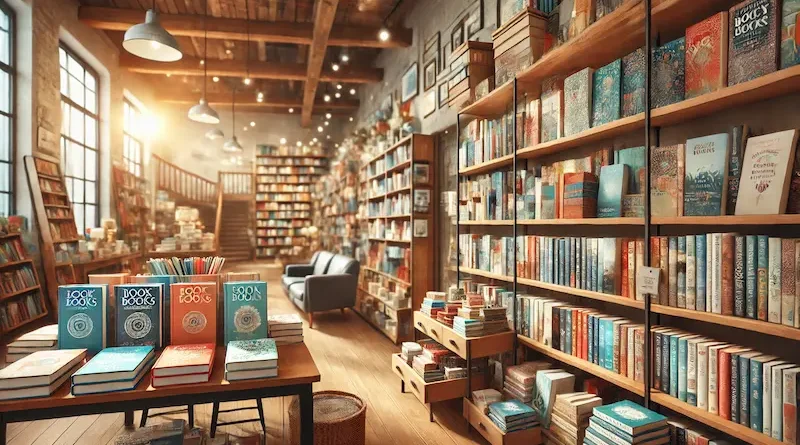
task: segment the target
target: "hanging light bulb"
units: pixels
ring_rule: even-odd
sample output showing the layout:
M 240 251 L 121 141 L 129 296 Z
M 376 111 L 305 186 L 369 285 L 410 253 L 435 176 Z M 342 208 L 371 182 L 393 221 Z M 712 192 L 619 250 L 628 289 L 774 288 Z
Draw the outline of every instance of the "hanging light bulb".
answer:
M 249 13 L 249 0 L 245 0 L 245 9 L 246 15 L 245 19 L 246 31 L 246 48 L 245 46 L 246 54 L 246 74 L 243 80 L 244 85 L 248 86 L 252 83 L 249 75 L 250 46 Z
M 336 63 L 332 64 L 332 69 L 334 72 L 338 72 L 340 68 L 341 67 L 337 64 Z
M 324 101 L 326 102 L 330 102 L 331 98 L 332 97 L 328 94 L 325 94 L 324 97 Z
M 326 119 L 331 119 L 332 115 L 332 114 L 328 112 L 328 113 L 325 114 Z
M 391 37 L 391 34 L 389 30 L 384 26 L 380 30 L 378 34 L 378 37 L 380 41 L 384 42 L 388 41 Z
M 204 74 L 203 79 L 203 94 L 198 104 L 192 107 L 188 113 L 188 118 L 193 121 L 202 123 L 213 124 L 218 124 L 220 121 L 219 114 L 206 102 L 207 82 L 207 64 L 203 63 Z M 204 58 L 207 58 L 207 1 L 204 19 Z
M 325 121 L 324 124 L 325 126 L 329 126 L 330 122 L 329 124 L 329 121 Z
M 349 62 L 350 59 L 348 54 L 347 53 L 343 53 L 341 56 L 341 61 L 345 63 Z
M 297 141 L 296 144 L 297 147 L 301 147 L 303 145 L 301 141 Z
M 127 30 L 124 36 L 123 46 L 125 50 L 132 54 L 145 59 L 162 62 L 172 62 L 180 60 L 183 55 L 176 39 L 161 26 L 155 4 L 155 0 L 153 0 L 151 9 L 146 12 L 145 22 L 133 26 Z
M 353 88 L 351 88 L 349 92 L 350 92 L 351 95 L 355 95 L 356 94 L 356 90 Z
M 317 129 L 319 133 L 322 133 L 324 130 L 325 129 L 321 126 L 317 126 L 319 127 Z
M 251 79 L 249 77 L 245 77 L 243 80 L 244 85 L 245 85 L 249 86 L 251 83 Z
M 349 119 L 350 122 L 353 122 L 354 120 L 353 116 L 352 118 L 351 116 Z
M 257 124 L 253 121 L 251 121 L 250 124 L 251 127 L 255 127 L 256 125 Z
M 288 110 L 290 114 L 293 113 L 294 113 L 294 108 L 289 108 L 289 110 Z
M 281 137 L 280 142 L 281 145 L 285 145 L 287 143 L 287 139 L 286 138 L 282 138 Z
M 214 76 L 212 79 L 214 83 L 218 83 L 220 79 L 218 76 Z
M 337 99 L 340 98 L 341 98 L 341 93 L 337 92 L 336 91 L 335 96 Z
M 243 148 L 236 137 L 235 130 L 236 121 L 235 120 L 235 95 L 236 91 L 234 87 L 232 94 L 232 137 L 225 142 L 223 146 L 223 151 L 230 153 L 235 153 L 242 152 Z
M 338 85 L 336 86 L 337 90 L 340 90 L 344 87 L 340 84 L 336 84 Z

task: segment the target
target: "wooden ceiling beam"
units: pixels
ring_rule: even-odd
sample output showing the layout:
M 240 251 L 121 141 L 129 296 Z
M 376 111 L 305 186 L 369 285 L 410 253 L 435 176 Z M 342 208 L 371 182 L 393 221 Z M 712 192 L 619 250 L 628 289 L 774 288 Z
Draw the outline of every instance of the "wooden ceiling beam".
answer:
M 167 64 L 143 59 L 121 52 L 120 57 L 120 66 L 136 73 L 184 76 L 203 76 L 204 72 L 199 58 L 185 57 L 178 61 Z M 276 63 L 251 60 L 249 64 L 249 77 L 256 79 L 296 80 L 305 81 L 308 73 L 308 65 L 300 63 Z M 380 82 L 383 78 L 383 70 L 378 68 L 358 68 L 350 66 L 343 66 L 339 71 L 335 72 L 330 69 L 323 70 L 318 76 L 319 81 L 328 82 L 355 83 L 371 83 Z M 242 60 L 208 60 L 208 76 L 231 77 L 244 77 L 248 74 L 247 63 Z
M 384 43 L 377 38 L 379 27 L 344 25 L 331 30 L 328 40 L 328 45 L 333 46 L 376 48 L 388 48 L 407 47 L 411 45 L 413 36 L 412 29 L 398 27 L 391 30 L 392 39 Z M 249 23 L 251 41 L 261 42 L 312 45 L 314 38 L 314 26 L 309 23 L 282 21 L 271 22 L 254 20 Z M 94 28 L 110 31 L 125 31 L 132 26 L 144 21 L 144 11 L 138 10 L 91 6 L 80 6 L 79 11 L 79 20 Z M 203 14 L 159 14 L 162 26 L 175 36 L 203 37 Z M 243 41 L 247 39 L 245 19 L 208 17 L 208 39 L 237 40 Z
M 236 107 L 252 109 L 267 108 L 294 108 L 298 114 L 304 102 L 298 98 L 280 98 L 265 96 L 262 102 L 257 101 L 255 94 L 238 93 L 236 99 Z M 359 100 L 342 100 L 327 102 L 317 100 L 314 107 L 322 113 L 329 112 L 335 114 L 340 113 L 347 114 L 359 108 Z M 162 91 L 158 95 L 159 100 L 165 103 L 180 104 L 196 104 L 200 98 L 201 94 L 197 93 L 176 92 Z M 230 106 L 232 101 L 232 95 L 228 93 L 206 93 L 206 99 L 210 104 L 220 106 Z M 218 111 L 223 110 L 221 107 Z
M 323 69 L 323 65 L 329 42 L 329 38 L 338 6 L 339 0 L 320 0 L 316 5 L 314 20 L 313 40 L 310 46 L 308 59 L 306 80 L 304 86 L 301 126 L 306 127 L 310 126 L 312 118 L 312 113 L 315 103 L 316 93 Z

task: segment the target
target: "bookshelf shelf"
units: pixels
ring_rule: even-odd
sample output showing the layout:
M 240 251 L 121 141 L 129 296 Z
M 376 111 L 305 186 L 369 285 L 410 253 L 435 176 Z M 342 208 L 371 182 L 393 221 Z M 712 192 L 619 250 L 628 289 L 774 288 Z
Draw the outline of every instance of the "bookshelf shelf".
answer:
M 633 131 L 644 127 L 644 114 L 642 113 L 630 117 L 619 119 L 609 123 L 589 129 L 574 135 L 562 137 L 557 139 L 518 150 L 517 154 L 519 158 L 529 159 L 552 154 L 568 149 L 578 147 L 589 143 L 606 139 Z
M 757 332 L 773 336 L 796 340 L 800 340 L 800 329 L 790 326 L 746 318 L 692 310 L 656 304 L 651 304 L 651 311 L 655 313 L 688 319 L 725 326 L 748 331 Z
M 403 170 L 411 166 L 411 161 L 407 160 L 387 169 L 385 173 L 386 174 L 394 173 L 394 172 Z
M 508 82 L 499 86 L 485 96 L 471 104 L 465 107 L 461 111 L 462 114 L 478 117 L 491 117 L 499 115 L 503 113 L 508 109 L 513 97 L 513 86 L 512 82 Z
M 9 299 L 40 289 L 39 285 L 36 285 L 19 290 L 6 294 L 0 294 L 0 301 Z
M 520 343 L 530 348 L 550 357 L 568 365 L 594 375 L 640 396 L 644 395 L 644 385 L 629 378 L 621 375 L 579 358 L 554 349 L 522 335 L 517 336 Z
M 630 226 L 644 226 L 644 218 L 621 217 L 619 218 L 590 218 L 568 219 L 546 219 L 520 220 L 516 222 L 520 225 L 534 226 L 539 225 L 549 226 L 576 225 L 607 226 L 617 226 L 621 225 Z
M 409 186 L 410 187 L 405 187 L 390 191 L 387 192 L 384 196 L 387 198 L 389 198 L 396 195 L 404 193 L 407 193 L 411 191 L 411 187 Z
M 384 299 L 371 293 L 364 289 L 358 286 L 358 290 L 366 295 L 371 297 L 381 302 L 388 308 L 394 311 L 399 312 L 406 312 L 411 311 L 411 308 L 397 308 L 390 304 Z
M 475 175 L 492 171 L 504 166 L 513 164 L 513 154 L 507 155 L 490 160 L 483 163 L 463 168 L 459 170 L 459 174 L 464 176 Z
M 10 261 L 0 265 L 0 275 L 15 275 L 18 268 L 27 267 L 30 271 L 34 285 L 10 292 L 0 291 L 0 333 L 4 334 L 32 324 L 36 321 L 48 316 L 49 312 L 46 296 L 42 291 L 41 281 L 34 263 L 25 250 L 21 233 L 13 233 L 0 236 L 0 244 L 3 244 L 3 252 L 14 252 L 25 259 L 17 261 Z M 7 254 L 3 253 L 4 259 Z
M 800 215 L 796 214 L 784 214 L 780 215 L 742 215 L 714 216 L 710 217 L 702 216 L 662 217 L 652 217 L 652 224 L 657 225 L 682 225 L 697 226 L 701 225 L 722 226 L 751 225 L 791 225 L 800 224 Z
M 381 275 L 400 284 L 407 286 L 411 286 L 411 283 L 407 281 L 403 280 L 392 275 L 378 270 L 370 267 L 363 266 L 362 269 Z
M 20 266 L 26 264 L 32 263 L 32 259 L 23 259 L 23 260 L 4 263 L 0 264 L 0 269 L 10 268 L 13 267 Z
M 513 226 L 515 221 L 511 220 L 481 220 L 463 221 L 463 220 L 459 222 L 460 225 L 471 226 Z
M 414 311 L 414 325 L 415 329 L 435 340 L 460 357 L 466 359 L 469 351 L 471 359 L 486 357 L 512 350 L 514 346 L 514 332 L 510 330 L 505 332 L 477 337 L 463 337 L 453 329 L 419 311 Z
M 377 242 L 391 243 L 404 244 L 410 244 L 413 242 L 410 240 L 398 240 L 394 239 L 374 238 L 369 238 L 370 241 Z

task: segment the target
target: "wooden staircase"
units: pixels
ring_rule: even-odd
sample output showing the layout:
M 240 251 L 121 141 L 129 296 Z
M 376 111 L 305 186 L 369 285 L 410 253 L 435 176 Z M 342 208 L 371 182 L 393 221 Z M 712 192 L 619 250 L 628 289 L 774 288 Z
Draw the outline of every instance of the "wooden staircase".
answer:
M 227 261 L 247 261 L 253 259 L 255 251 L 253 238 L 255 231 L 254 223 L 255 201 L 255 177 L 252 173 L 230 172 L 219 172 L 219 191 L 217 204 L 216 233 L 219 245 L 220 254 L 225 257 Z

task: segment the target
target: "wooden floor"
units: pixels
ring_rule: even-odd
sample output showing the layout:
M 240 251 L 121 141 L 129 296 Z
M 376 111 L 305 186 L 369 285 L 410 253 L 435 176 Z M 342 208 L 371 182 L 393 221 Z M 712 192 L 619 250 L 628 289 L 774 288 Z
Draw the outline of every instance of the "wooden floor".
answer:
M 436 422 L 429 422 L 427 409 L 412 394 L 400 392 L 400 382 L 391 371 L 390 354 L 399 350 L 381 334 L 372 328 L 356 314 L 349 310 L 342 314 L 338 311 L 315 315 L 315 329 L 304 328 L 305 340 L 321 373 L 321 382 L 314 385 L 314 390 L 339 390 L 359 395 L 367 404 L 366 443 L 383 445 L 440 444 L 463 444 L 486 443 L 474 430 L 470 431 L 460 412 L 461 401 L 433 406 Z M 123 415 L 119 413 L 10 424 L 8 428 L 8 443 L 12 445 L 94 445 L 113 444 L 116 436 L 124 431 Z M 262 272 L 262 279 L 268 280 L 269 300 L 269 313 L 299 313 L 284 295 L 279 280 L 281 270 L 266 264 L 246 263 L 233 266 L 227 270 Z M 264 399 L 264 407 L 267 420 L 267 444 L 290 444 L 288 410 L 292 397 Z M 238 425 L 222 427 L 219 431 L 237 435 L 251 435 L 262 431 L 257 421 Z M 211 405 L 198 405 L 196 409 L 196 425 L 206 428 L 210 425 Z M 254 410 L 220 415 L 220 421 L 257 417 Z M 223 409 L 241 406 L 254 406 L 252 402 L 223 404 Z M 187 419 L 185 414 L 150 419 L 150 423 L 173 417 Z M 140 412 L 136 412 L 136 422 L 138 426 Z

